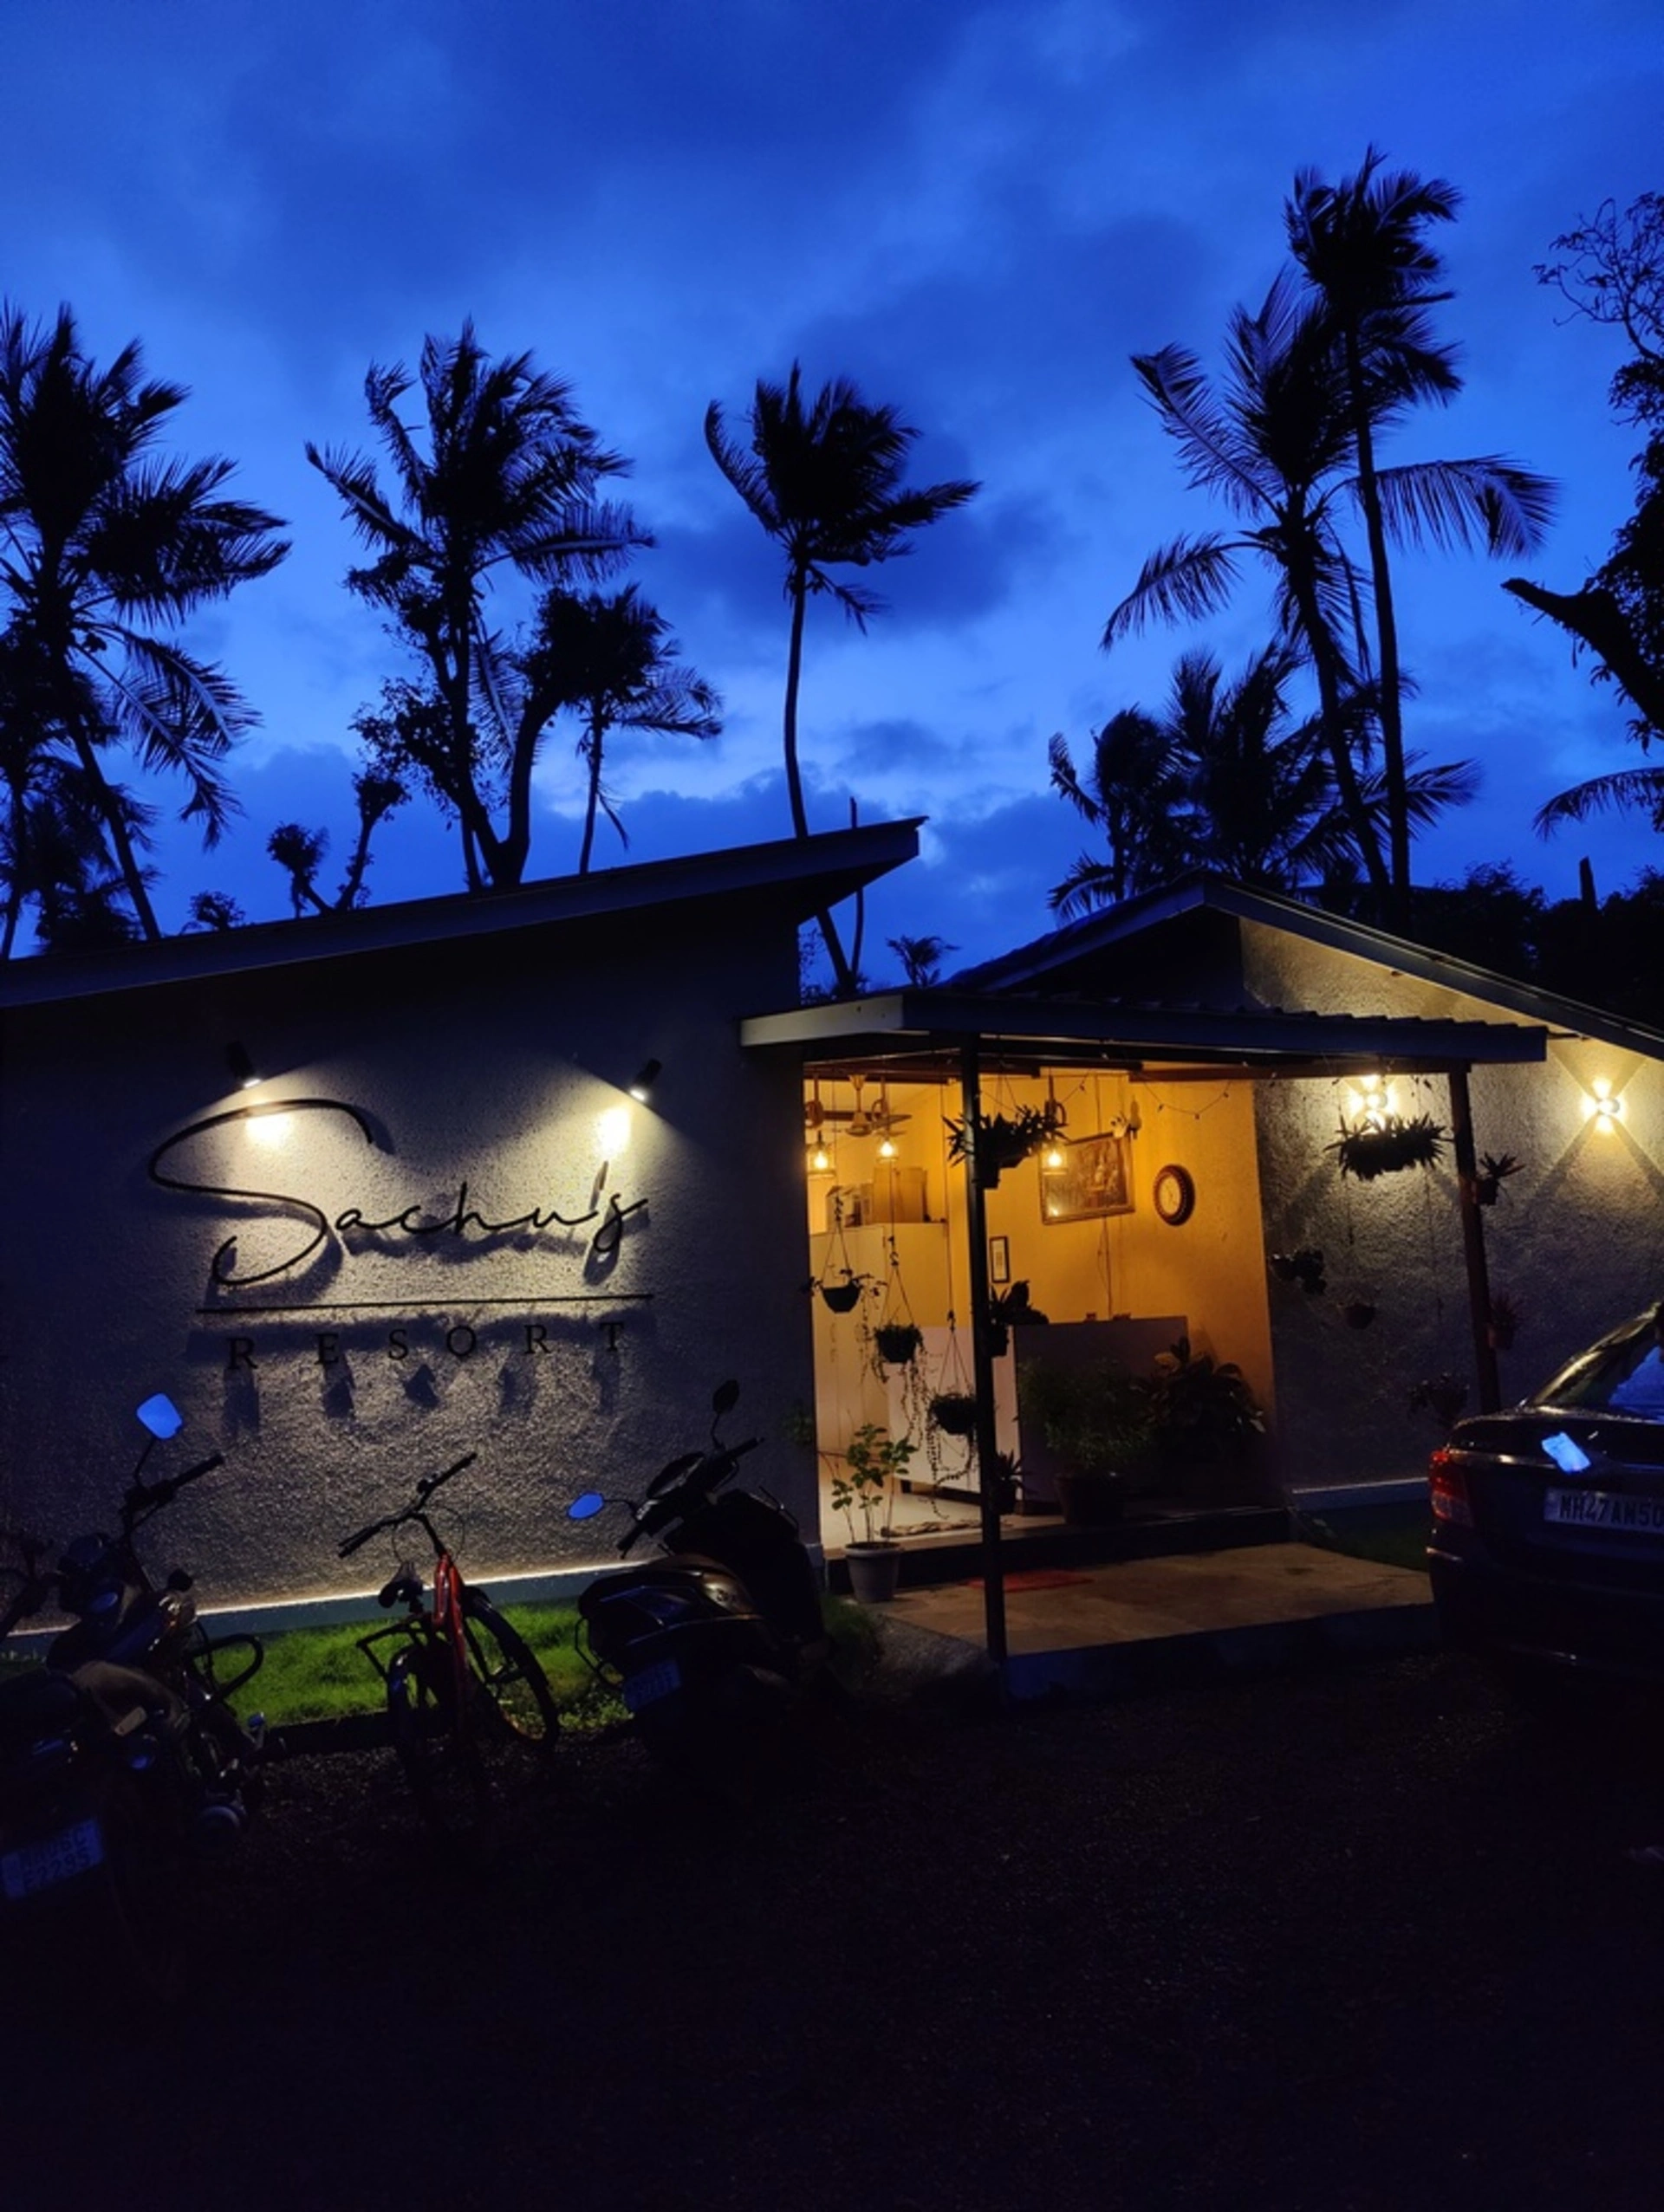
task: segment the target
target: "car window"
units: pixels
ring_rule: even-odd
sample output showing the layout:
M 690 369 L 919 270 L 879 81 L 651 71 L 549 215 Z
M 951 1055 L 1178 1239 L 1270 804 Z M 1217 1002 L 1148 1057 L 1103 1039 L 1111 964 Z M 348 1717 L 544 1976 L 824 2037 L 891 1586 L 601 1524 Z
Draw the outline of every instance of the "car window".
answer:
M 1652 1316 L 1649 1311 L 1569 1362 L 1556 1376 L 1529 1397 L 1525 1403 L 1535 1405 L 1597 1409 L 1606 1407 L 1614 1389 L 1631 1373 L 1653 1347 L 1654 1340 Z

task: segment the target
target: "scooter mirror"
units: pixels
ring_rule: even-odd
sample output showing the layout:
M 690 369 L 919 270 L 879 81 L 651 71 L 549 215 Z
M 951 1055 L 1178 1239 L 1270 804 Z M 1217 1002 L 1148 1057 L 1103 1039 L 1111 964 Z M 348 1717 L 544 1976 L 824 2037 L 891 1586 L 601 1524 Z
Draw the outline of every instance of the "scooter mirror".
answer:
M 137 1418 L 155 1439 L 166 1440 L 178 1433 L 184 1424 L 184 1417 L 166 1394 L 157 1393 L 137 1408 Z
M 596 1515 L 605 1508 L 608 1501 L 603 1495 L 595 1490 L 581 1494 L 572 1501 L 567 1510 L 567 1518 L 575 1521 L 585 1521 Z
M 740 1386 L 736 1379 L 729 1379 L 721 1384 L 712 1395 L 712 1411 L 718 1418 L 731 1411 L 740 1394 Z

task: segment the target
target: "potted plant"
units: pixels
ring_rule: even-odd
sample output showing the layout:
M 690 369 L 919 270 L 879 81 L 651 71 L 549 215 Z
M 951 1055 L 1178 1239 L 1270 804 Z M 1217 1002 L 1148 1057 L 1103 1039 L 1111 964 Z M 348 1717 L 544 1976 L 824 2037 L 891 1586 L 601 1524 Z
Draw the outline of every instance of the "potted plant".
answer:
M 977 1401 L 973 1392 L 949 1391 L 936 1393 L 930 1400 L 928 1412 L 931 1422 L 945 1434 L 959 1437 L 967 1437 L 974 1434 L 977 1423 Z
M 1362 1181 L 1415 1166 L 1429 1167 L 1438 1163 L 1446 1134 L 1429 1113 L 1408 1118 L 1393 1114 L 1355 1127 L 1342 1126 L 1336 1139 L 1326 1148 L 1336 1155 L 1342 1176 L 1350 1175 Z
M 1500 1155 L 1484 1154 L 1481 1158 L 1474 1183 L 1474 1201 L 1482 1207 L 1494 1207 L 1500 1194 L 1502 1185 L 1506 1179 L 1522 1170 L 1524 1163 L 1511 1154 L 1505 1152 Z
M 874 1350 L 879 1359 L 887 1365 L 903 1365 L 912 1362 L 923 1345 L 922 1331 L 912 1322 L 893 1320 L 877 1325 L 873 1331 Z
M 946 1121 L 949 1138 L 949 1160 L 970 1160 L 978 1187 L 985 1190 L 998 1187 L 1003 1171 L 1018 1164 L 1056 1132 L 1058 1120 L 1054 1110 L 1024 1106 L 1009 1117 L 1002 1112 L 978 1116 L 971 1122 Z
M 1101 1526 L 1121 1519 L 1128 1498 L 1148 1471 L 1154 1433 L 1148 1390 L 1143 1382 L 1110 1362 L 1074 1366 L 1037 1360 L 1023 1364 L 1018 1374 L 1018 1404 L 1023 1420 L 1037 1427 L 1049 1451 L 1061 1462 L 1054 1477 L 1063 1518 L 1074 1525 Z
M 995 1294 L 991 1299 L 989 1312 L 989 1347 L 991 1357 L 1002 1357 L 1009 1349 L 1011 1327 L 1049 1325 L 1049 1316 L 1031 1304 L 1029 1281 L 1017 1279 L 1005 1292 Z
M 1271 1257 L 1271 1268 L 1280 1280 L 1298 1282 L 1308 1297 L 1322 1294 L 1327 1287 L 1323 1252 L 1319 1248 L 1301 1248 L 1291 1253 L 1273 1253 Z
M 909 1438 L 893 1438 L 880 1425 L 868 1422 L 855 1430 L 846 1449 L 842 1469 L 833 1476 L 833 1508 L 844 1515 L 850 1534 L 844 1554 L 854 1597 L 862 1604 L 887 1602 L 895 1596 L 901 1547 L 887 1534 L 887 1510 L 893 1482 L 903 1477 L 916 1449 Z
M 1154 1361 L 1146 1385 L 1158 1460 L 1166 1473 L 1206 1485 L 1211 1474 L 1238 1475 L 1265 1431 L 1264 1418 L 1250 1385 L 1236 1363 L 1216 1361 L 1211 1354 L 1193 1352 L 1188 1337 L 1182 1337 Z
M 1468 1398 L 1468 1382 L 1448 1371 L 1444 1371 L 1415 1385 L 1407 1395 L 1410 1409 L 1429 1411 L 1447 1432 L 1453 1427 Z

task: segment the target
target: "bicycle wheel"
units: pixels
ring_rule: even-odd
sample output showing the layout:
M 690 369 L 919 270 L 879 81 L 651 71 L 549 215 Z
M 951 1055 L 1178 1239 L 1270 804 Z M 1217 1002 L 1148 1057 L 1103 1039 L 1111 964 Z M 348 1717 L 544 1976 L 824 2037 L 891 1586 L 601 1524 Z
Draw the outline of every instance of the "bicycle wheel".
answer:
M 497 1729 L 531 1746 L 549 1743 L 558 1729 L 559 1721 L 553 1695 L 542 1665 L 523 1638 L 484 1596 L 465 1588 L 462 1610 L 470 1664 Z
M 423 1816 L 439 1833 L 456 1839 L 477 1830 L 489 1812 L 491 1791 L 474 1735 L 455 1695 L 452 1655 L 444 1640 L 432 1633 L 415 1631 L 389 1664 L 387 1677 L 387 1707 L 394 1748 Z

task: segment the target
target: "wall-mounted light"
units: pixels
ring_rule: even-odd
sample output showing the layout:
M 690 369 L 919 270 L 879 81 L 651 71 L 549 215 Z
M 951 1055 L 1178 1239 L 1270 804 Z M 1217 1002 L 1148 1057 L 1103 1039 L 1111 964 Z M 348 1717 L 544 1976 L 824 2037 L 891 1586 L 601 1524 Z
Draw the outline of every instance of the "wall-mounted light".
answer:
M 1342 1115 L 1342 1127 L 1350 1133 L 1365 1130 L 1385 1131 L 1394 1117 L 1394 1103 L 1390 1082 L 1375 1073 L 1361 1076 L 1355 1086 L 1348 1087 Z
M 245 1048 L 240 1041 L 233 1041 L 225 1048 L 225 1061 L 238 1088 L 250 1088 L 257 1085 L 263 1078 Z
M 627 1086 L 629 1095 L 639 1102 L 646 1104 L 650 1102 L 653 1087 L 661 1072 L 662 1064 L 657 1058 L 649 1058 Z
M 1586 1108 L 1587 1116 L 1593 1119 L 1598 1130 L 1609 1131 L 1615 1128 L 1622 1117 L 1622 1103 L 1608 1079 L 1599 1078 L 1594 1082 L 1592 1093 Z

